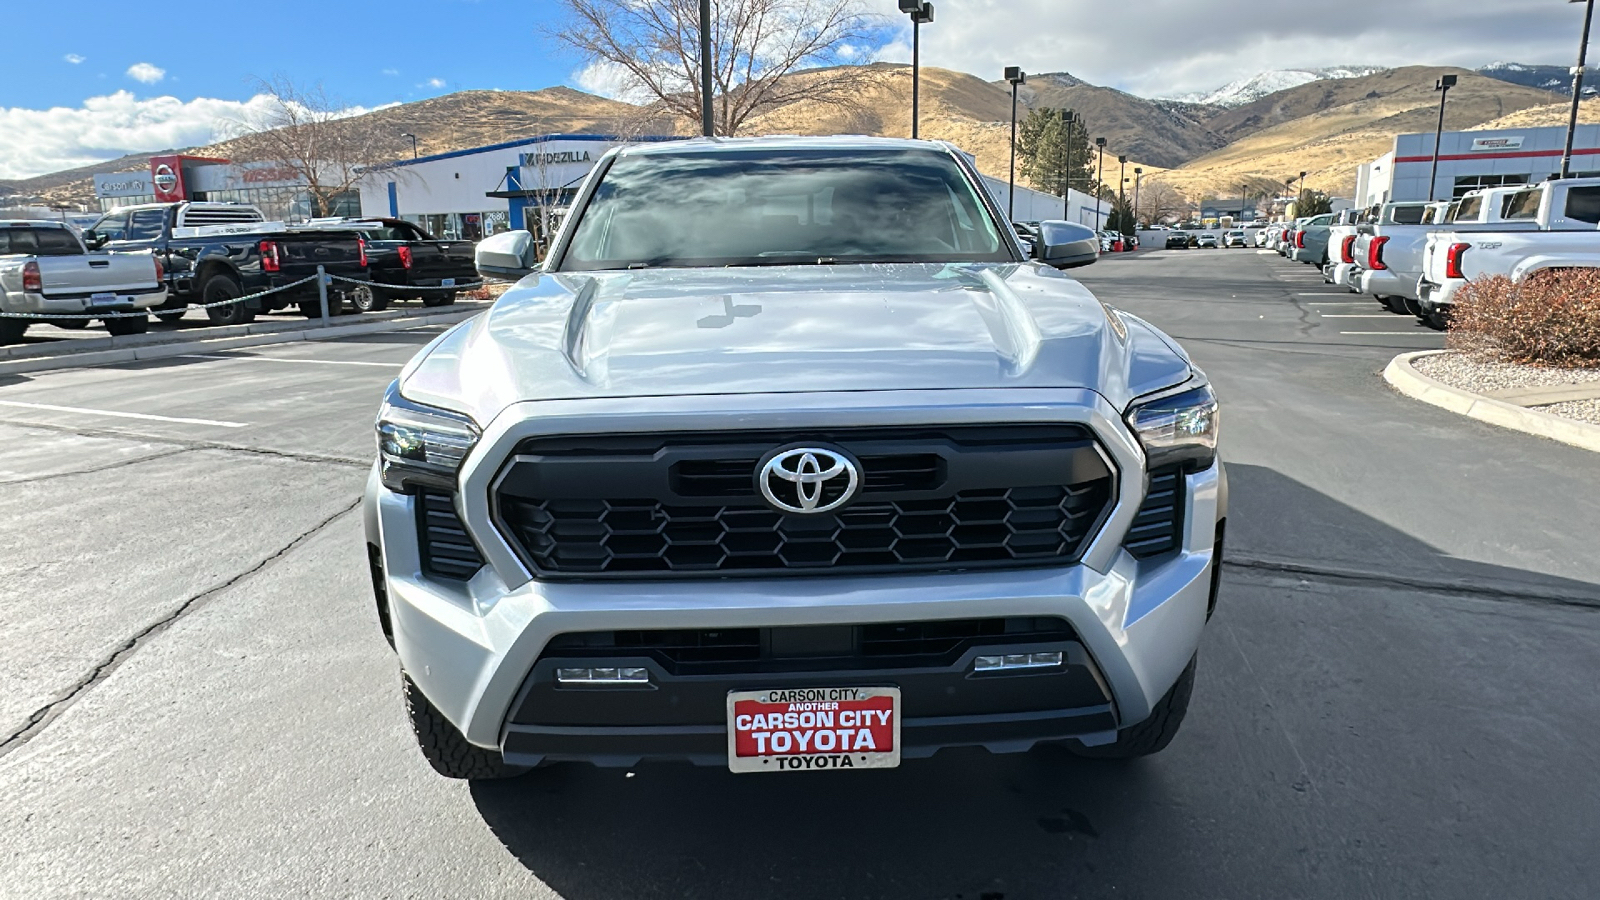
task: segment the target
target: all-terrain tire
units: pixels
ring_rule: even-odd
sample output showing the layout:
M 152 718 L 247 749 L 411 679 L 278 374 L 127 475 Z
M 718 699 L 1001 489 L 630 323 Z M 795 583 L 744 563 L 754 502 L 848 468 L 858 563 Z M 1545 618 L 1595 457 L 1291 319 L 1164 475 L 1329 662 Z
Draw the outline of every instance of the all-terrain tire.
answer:
M 228 299 L 243 296 L 243 292 L 238 281 L 228 274 L 216 274 L 207 279 L 201 289 L 201 300 L 203 304 L 219 303 Z M 205 312 L 210 322 L 214 325 L 225 326 L 247 324 L 254 320 L 255 313 L 245 308 L 243 303 L 208 307 Z
M 432 705 L 408 676 L 402 674 L 404 698 L 416 739 L 424 756 L 438 774 L 453 779 L 490 780 L 516 777 L 526 772 L 527 768 L 507 765 L 499 751 L 480 747 L 467 741 L 458 729 L 436 708 Z
M 149 322 L 148 316 L 134 316 L 110 318 L 103 320 L 109 334 L 113 336 L 126 336 L 147 333 Z
M 1197 655 L 1190 662 L 1174 685 L 1156 705 L 1149 718 L 1119 731 L 1117 739 L 1113 743 L 1091 747 L 1075 744 L 1068 744 L 1070 751 L 1082 757 L 1108 759 L 1128 759 L 1152 755 L 1166 748 L 1175 736 L 1185 717 L 1193 690 L 1197 659 Z

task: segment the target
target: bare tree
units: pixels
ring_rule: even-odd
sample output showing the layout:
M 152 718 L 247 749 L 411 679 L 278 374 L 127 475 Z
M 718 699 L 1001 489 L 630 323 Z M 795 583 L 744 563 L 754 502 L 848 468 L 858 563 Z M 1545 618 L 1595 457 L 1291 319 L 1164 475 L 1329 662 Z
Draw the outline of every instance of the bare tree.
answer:
M 1191 204 L 1183 194 L 1170 184 L 1159 180 L 1147 178 L 1143 183 L 1139 192 L 1139 210 L 1135 211 L 1139 220 L 1155 224 L 1184 215 L 1189 211 Z
M 715 133 L 735 136 L 754 116 L 800 100 L 849 108 L 868 75 L 866 68 L 848 64 L 849 49 L 871 41 L 870 31 L 880 18 L 864 11 L 861 0 L 712 0 L 712 70 Z M 654 100 L 675 118 L 698 125 L 701 112 L 699 18 L 698 0 L 561 0 L 569 20 L 550 35 L 578 51 L 588 62 L 616 72 L 622 93 Z
M 333 215 L 339 196 L 357 189 L 367 169 L 396 158 L 398 136 L 348 122 L 349 107 L 328 96 L 320 84 L 305 87 L 282 75 L 258 82 L 258 92 L 268 98 L 265 108 L 239 124 L 241 136 L 230 143 L 229 152 L 237 161 L 271 163 L 290 171 L 306 184 L 315 216 Z

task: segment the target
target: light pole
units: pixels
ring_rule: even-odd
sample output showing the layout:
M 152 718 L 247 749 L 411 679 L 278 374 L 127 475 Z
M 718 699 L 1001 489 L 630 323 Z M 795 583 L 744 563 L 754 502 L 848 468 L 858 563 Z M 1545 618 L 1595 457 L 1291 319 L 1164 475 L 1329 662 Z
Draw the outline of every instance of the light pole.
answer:
M 1096 203 L 1097 231 L 1102 230 L 1103 218 L 1102 212 L 1103 174 L 1103 164 L 1104 150 L 1107 142 L 1105 137 L 1098 137 L 1095 141 L 1098 152 L 1098 158 L 1096 184 Z
M 1573 69 L 1572 103 L 1561 170 L 1561 178 L 1571 177 L 1571 168 L 1575 131 L 1577 127 L 1584 72 L 1594 10 L 1594 0 L 1569 0 L 1569 2 L 1587 2 L 1577 67 Z
M 1017 104 L 1018 87 L 1026 82 L 1026 74 L 1018 67 L 1006 67 L 1004 71 L 1005 78 L 1011 86 L 1011 132 L 1008 217 L 1015 222 L 1014 208 L 1015 194 Z
M 417 141 L 417 137 L 411 133 L 402 133 L 400 137 L 410 139 L 413 151 L 413 159 L 418 158 Z
M 1429 198 L 1430 202 L 1436 199 L 1436 183 L 1447 97 L 1450 89 L 1456 86 L 1458 79 L 1457 75 L 1443 75 L 1437 82 L 1436 89 L 1441 95 L 1435 146 L 1432 161 L 1432 166 L 1429 183 Z
M 699 6 L 700 82 L 701 104 L 701 136 L 710 137 L 714 135 L 714 125 L 712 91 L 711 29 L 712 23 L 710 0 L 700 0 Z
M 933 22 L 934 10 L 932 3 L 925 0 L 897 0 L 900 11 L 909 15 L 913 26 L 913 66 L 912 119 L 911 137 L 916 140 L 919 136 L 919 77 L 920 55 L 920 25 Z
M 1073 173 L 1074 134 L 1075 128 L 1083 120 L 1073 111 L 1061 111 L 1065 125 L 1066 159 L 1066 166 L 1065 185 L 1063 193 L 1063 220 L 1070 220 L 1070 204 L 1071 180 Z
M 1119 218 L 1121 217 L 1122 211 L 1126 209 L 1126 186 L 1127 182 L 1126 171 L 1126 167 L 1128 159 L 1127 155 L 1119 155 L 1120 170 L 1119 175 L 1120 180 L 1119 187 Z
M 1134 208 L 1135 228 L 1138 228 L 1140 198 L 1140 189 L 1142 185 L 1142 179 L 1144 172 L 1143 167 L 1135 167 L 1135 189 Z

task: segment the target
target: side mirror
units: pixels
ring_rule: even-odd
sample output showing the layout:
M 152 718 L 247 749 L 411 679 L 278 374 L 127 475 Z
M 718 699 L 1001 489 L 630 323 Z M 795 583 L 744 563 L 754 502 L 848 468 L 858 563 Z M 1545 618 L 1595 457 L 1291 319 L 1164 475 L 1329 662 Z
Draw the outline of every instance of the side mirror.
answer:
M 1079 224 L 1063 221 L 1044 221 L 1039 224 L 1035 255 L 1038 260 L 1057 269 L 1065 269 L 1086 266 L 1098 261 L 1101 249 L 1101 238 L 1094 230 Z
M 98 233 L 93 229 L 88 229 L 83 234 L 83 240 L 86 247 L 90 250 L 97 250 L 104 246 L 107 241 L 107 237 Z
M 477 244 L 475 252 L 475 265 L 479 274 L 486 277 L 493 277 L 519 279 L 540 270 L 536 257 L 532 234 L 526 230 L 514 230 L 500 233 L 483 239 Z

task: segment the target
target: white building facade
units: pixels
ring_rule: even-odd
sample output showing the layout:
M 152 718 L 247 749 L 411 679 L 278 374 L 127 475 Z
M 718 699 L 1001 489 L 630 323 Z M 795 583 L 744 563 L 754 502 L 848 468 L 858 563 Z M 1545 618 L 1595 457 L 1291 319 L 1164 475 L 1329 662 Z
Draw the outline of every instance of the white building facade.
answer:
M 1397 135 L 1393 152 L 1360 167 L 1358 175 L 1357 203 L 1364 207 L 1390 202 L 1441 200 L 1459 197 L 1476 188 L 1540 182 L 1559 172 L 1567 133 L 1564 126 L 1482 131 L 1445 132 L 1440 139 L 1437 177 L 1429 184 L 1434 158 L 1435 133 Z M 1574 134 L 1573 173 L 1586 175 L 1600 173 L 1600 125 L 1581 125 Z

